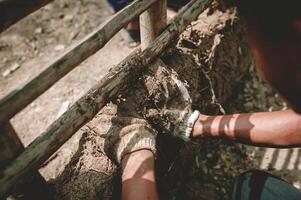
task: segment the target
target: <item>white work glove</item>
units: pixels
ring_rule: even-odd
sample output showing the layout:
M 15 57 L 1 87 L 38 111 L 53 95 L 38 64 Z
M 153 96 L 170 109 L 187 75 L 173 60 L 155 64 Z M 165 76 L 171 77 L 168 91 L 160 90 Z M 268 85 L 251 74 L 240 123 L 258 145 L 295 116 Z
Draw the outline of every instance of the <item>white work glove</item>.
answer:
M 151 128 L 147 121 L 143 119 L 128 117 L 113 117 L 111 121 L 112 121 L 111 131 L 108 134 L 105 147 L 106 151 L 111 158 L 120 164 L 124 156 L 130 153 L 144 149 L 150 150 L 156 156 L 156 136 L 157 134 L 155 130 Z
M 163 115 L 167 120 L 169 123 L 169 131 L 173 136 L 178 137 L 184 140 L 184 141 L 188 141 L 190 140 L 192 131 L 195 123 L 199 117 L 200 113 L 198 110 L 192 111 L 188 108 L 187 108 L 183 110 L 172 110 L 168 109 L 163 110 Z

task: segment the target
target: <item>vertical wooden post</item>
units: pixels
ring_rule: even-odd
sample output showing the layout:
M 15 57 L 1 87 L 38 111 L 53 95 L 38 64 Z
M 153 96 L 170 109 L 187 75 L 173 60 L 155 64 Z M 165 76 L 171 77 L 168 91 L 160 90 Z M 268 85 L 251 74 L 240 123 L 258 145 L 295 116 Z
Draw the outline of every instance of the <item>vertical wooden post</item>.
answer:
M 4 167 L 6 165 L 14 158 L 21 153 L 24 149 L 24 148 L 21 142 L 15 132 L 12 126 L 9 122 L 1 124 L 0 125 L 0 169 Z
M 150 8 L 140 15 L 140 23 L 141 43 L 141 49 L 144 50 L 162 31 L 166 26 L 167 22 L 167 0 L 158 0 L 157 2 L 153 4 Z
M 24 149 L 24 147 L 17 135 L 15 131 L 10 122 L 0 123 L 0 170 L 9 163 L 21 153 Z M 31 172 L 23 179 L 12 189 L 13 196 L 23 197 L 23 199 L 48 199 L 47 195 L 48 191 L 46 186 L 46 182 L 42 176 L 37 172 Z M 5 194 L 0 194 L 0 199 L 3 198 Z M 1 172 L 0 175 L 1 177 Z

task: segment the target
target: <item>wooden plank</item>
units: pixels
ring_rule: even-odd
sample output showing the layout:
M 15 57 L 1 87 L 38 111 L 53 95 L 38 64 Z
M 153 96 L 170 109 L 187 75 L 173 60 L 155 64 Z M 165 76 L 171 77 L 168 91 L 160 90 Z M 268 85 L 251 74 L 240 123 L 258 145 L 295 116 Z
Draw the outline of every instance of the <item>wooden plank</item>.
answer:
M 152 5 L 150 8 L 140 15 L 140 22 L 141 48 L 142 50 L 146 48 L 151 42 L 155 40 L 155 39 L 162 31 L 166 26 L 167 24 L 167 0 L 159 0 L 159 1 Z
M 134 18 L 139 15 L 158 0 L 136 0 L 113 16 L 107 21 L 100 25 L 97 29 L 80 41 L 67 50 L 57 59 L 46 66 L 42 72 L 14 90 L 0 101 L 0 121 L 7 121 L 30 103 L 50 87 L 57 81 L 77 66 L 83 61 L 103 47 L 114 35 Z
M 42 7 L 48 3 L 52 1 L 53 0 L 0 0 L 0 32 L 4 31 L 6 29 L 12 25 L 26 16 Z
M 0 169 L 2 169 L 10 163 L 10 162 L 24 151 L 24 147 L 11 124 L 9 122 L 0 125 Z M 46 199 L 45 195 L 47 195 L 48 189 L 46 185 L 46 181 L 44 179 L 38 172 L 31 171 L 26 174 L 26 178 L 17 182 L 12 189 L 13 196 L 23 197 L 27 199 Z
M 56 151 L 82 126 L 94 117 L 101 108 L 113 97 L 117 95 L 121 88 L 125 86 L 128 80 L 143 70 L 145 66 L 151 62 L 155 58 L 162 53 L 164 49 L 177 35 L 183 31 L 185 27 L 199 15 L 206 7 L 209 1 L 210 0 L 195 0 L 186 5 L 178 14 L 173 23 L 168 26 L 165 31 L 142 52 L 137 52 L 129 56 L 116 66 L 112 68 L 108 74 L 73 105 L 60 117 L 39 137 L 32 142 L 25 150 L 25 151 L 0 173 L 0 196 L 5 195 L 11 186 L 19 179 L 29 170 L 36 169 L 52 155 Z

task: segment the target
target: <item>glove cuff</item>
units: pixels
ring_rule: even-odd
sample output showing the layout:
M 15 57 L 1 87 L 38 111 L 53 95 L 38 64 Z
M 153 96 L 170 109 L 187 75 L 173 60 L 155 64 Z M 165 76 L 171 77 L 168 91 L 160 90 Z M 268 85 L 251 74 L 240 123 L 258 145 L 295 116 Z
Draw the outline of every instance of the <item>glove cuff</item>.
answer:
M 126 127 L 121 130 L 120 139 L 116 146 L 116 154 L 117 162 L 120 163 L 124 156 L 127 154 L 144 149 L 146 149 L 152 151 L 155 156 L 156 154 L 156 141 L 155 143 L 156 136 L 156 132 L 152 129 L 149 127 L 145 125 L 140 125 L 134 124 L 136 125 L 131 125 Z
M 188 117 L 187 121 L 187 125 L 186 128 L 184 132 L 184 137 L 188 140 L 191 136 L 192 131 L 195 123 L 199 117 L 200 113 L 198 110 L 196 110 Z

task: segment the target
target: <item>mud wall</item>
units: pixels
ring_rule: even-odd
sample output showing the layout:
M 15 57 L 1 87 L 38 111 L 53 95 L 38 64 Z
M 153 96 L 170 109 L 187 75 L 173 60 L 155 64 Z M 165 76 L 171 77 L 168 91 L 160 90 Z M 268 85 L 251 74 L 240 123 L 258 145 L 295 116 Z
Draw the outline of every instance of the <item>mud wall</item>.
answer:
M 172 67 L 187 84 L 191 95 L 193 99 L 193 107 L 204 113 L 213 115 L 218 114 L 227 113 L 231 108 L 228 103 L 236 95 L 237 87 L 243 84 L 244 78 L 249 71 L 249 68 L 254 65 L 252 57 L 250 53 L 243 23 L 238 17 L 235 8 L 224 9 L 220 9 L 211 8 L 202 14 L 182 35 L 179 41 L 176 49 L 170 49 L 163 59 L 168 66 Z M 164 135 L 160 135 L 158 142 L 158 148 L 161 149 L 157 163 L 157 170 L 160 190 L 165 199 L 172 199 L 174 196 L 177 199 L 228 199 L 234 177 L 243 171 L 252 168 L 253 164 L 251 163 L 242 146 L 233 143 L 227 140 L 218 140 L 209 138 L 196 141 L 186 144 L 176 140 L 172 140 Z
M 233 178 L 242 171 L 252 167 L 243 148 L 227 140 L 201 139 L 186 143 L 169 135 L 170 125 L 168 121 L 159 114 L 164 108 L 182 109 L 187 105 L 177 88 L 173 77 L 182 82 L 188 91 L 192 101 L 189 106 L 209 115 L 224 113 L 229 109 L 223 107 L 234 94 L 235 89 L 242 83 L 243 78 L 253 63 L 246 40 L 244 27 L 234 8 L 223 8 L 213 6 L 205 11 L 180 37 L 161 57 L 140 74 L 125 87 L 122 93 L 100 112 L 93 120 L 80 130 L 83 134 L 80 143 L 79 148 L 69 164 L 61 175 L 51 182 L 55 191 L 56 199 L 118 199 L 120 192 L 120 168 L 108 158 L 104 150 L 106 135 L 117 130 L 109 121 L 112 116 L 126 116 L 130 115 L 147 119 L 152 127 L 158 132 L 157 145 L 158 152 L 156 162 L 156 168 L 158 187 L 161 199 L 228 199 Z

